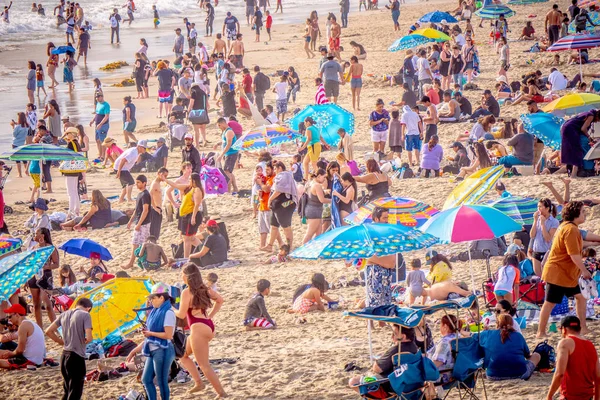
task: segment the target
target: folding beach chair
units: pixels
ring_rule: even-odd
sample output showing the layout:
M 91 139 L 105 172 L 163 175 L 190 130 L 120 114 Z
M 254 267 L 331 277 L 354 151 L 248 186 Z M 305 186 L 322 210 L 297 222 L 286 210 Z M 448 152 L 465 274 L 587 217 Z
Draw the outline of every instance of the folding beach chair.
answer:
M 461 338 L 451 342 L 452 352 L 455 359 L 455 363 L 452 372 L 452 381 L 442 386 L 447 391 L 444 399 L 448 398 L 451 392 L 457 391 L 460 399 L 474 399 L 479 400 L 480 398 L 487 399 L 487 395 L 484 378 L 484 353 L 482 348 L 480 347 L 479 342 L 475 337 L 468 337 L 466 338 Z M 475 392 L 478 380 L 481 384 L 483 391 L 483 397 L 477 396 Z

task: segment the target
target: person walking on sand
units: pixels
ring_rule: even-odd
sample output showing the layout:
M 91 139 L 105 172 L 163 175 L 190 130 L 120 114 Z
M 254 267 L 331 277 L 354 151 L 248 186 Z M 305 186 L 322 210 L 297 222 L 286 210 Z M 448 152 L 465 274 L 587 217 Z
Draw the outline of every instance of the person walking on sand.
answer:
M 243 36 L 240 32 L 236 36 L 236 40 L 232 44 L 230 48 L 229 47 L 228 57 L 231 61 L 235 67 L 240 69 L 244 67 L 243 60 L 245 54 L 245 50 L 243 42 Z
M 558 4 L 554 4 L 551 9 L 546 15 L 544 24 L 545 28 L 544 30 L 547 32 L 550 46 L 553 44 L 559 39 L 560 27 L 562 19 L 562 14 L 558 8 Z
M 184 50 L 184 37 L 181 33 L 181 29 L 180 28 L 176 28 L 175 30 L 176 36 L 175 35 L 174 45 L 172 50 L 175 54 L 175 58 L 181 57 L 183 56 Z
M 222 307 L 223 299 L 217 292 L 207 286 L 202 279 L 201 273 L 196 264 L 188 262 L 182 270 L 182 280 L 188 287 L 182 291 L 179 309 L 175 313 L 177 318 L 187 318 L 191 333 L 187 341 L 185 354 L 180 360 L 181 364 L 191 375 L 195 383 L 194 387 L 188 391 L 189 395 L 204 390 L 205 386 L 202 381 L 196 365 L 189 357 L 193 354 L 196 362 L 202 371 L 206 379 L 211 383 L 219 398 L 227 397 L 218 376 L 212 368 L 209 359 L 209 343 L 215 336 L 215 327 L 212 320 Z
M 306 19 L 306 24 L 304 30 L 303 40 L 304 44 L 304 49 L 307 55 L 307 59 L 308 57 L 310 59 L 315 57 L 315 53 L 309 48 L 309 46 L 312 40 L 311 35 L 312 27 L 312 23 L 310 19 Z
M 263 15 L 261 11 L 259 6 L 257 6 L 255 10 L 254 16 L 253 19 L 253 23 L 256 35 L 256 37 L 255 42 L 260 42 L 260 29 L 262 28 L 263 24 Z
M 63 386 L 64 391 L 63 400 L 78 400 L 82 398 L 86 373 L 86 365 L 85 361 L 86 345 L 92 341 L 92 322 L 90 314 L 93 304 L 90 299 L 83 297 L 77 301 L 74 309 L 69 310 L 59 315 L 57 319 L 50 325 L 45 332 L 48 337 L 55 342 L 63 347 L 63 352 L 60 359 L 61 369 L 61 373 L 64 381 Z M 62 330 L 60 336 L 58 331 L 62 326 Z
M 221 154 L 218 155 L 217 162 L 222 164 L 222 167 L 228 179 L 229 185 L 228 191 L 233 195 L 237 194 L 238 188 L 237 188 L 235 176 L 233 172 L 237 163 L 239 151 L 234 149 L 233 146 L 237 140 L 237 138 L 232 130 L 229 126 L 225 118 L 219 118 L 217 125 L 222 133 L 222 149 Z
M 591 275 L 584 265 L 582 258 L 583 242 L 579 226 L 586 221 L 586 210 L 582 201 L 571 201 L 564 206 L 562 213 L 562 222 L 555 233 L 547 260 L 543 266 L 542 279 L 546 284 L 546 290 L 545 301 L 541 309 L 537 335 L 537 338 L 547 337 L 546 331 L 547 323 L 554 306 L 561 303 L 564 296 L 575 296 L 576 313 L 581 322 L 582 334 L 586 334 L 590 331 L 586 327 L 586 300 L 581 291 L 578 278 L 591 279 Z
M 331 35 L 329 39 L 329 46 L 330 50 L 341 63 L 341 55 L 340 57 L 341 35 L 341 26 L 338 24 L 335 16 L 331 16 Z
M 94 119 L 90 121 L 89 126 L 91 127 L 95 125 L 95 140 L 97 145 L 98 153 L 98 157 L 102 159 L 103 153 L 102 142 L 106 139 L 109 129 L 110 105 L 104 101 L 103 93 L 98 93 L 96 96 L 97 103 L 96 105 Z
M 55 49 L 55 46 L 52 42 L 48 42 L 47 47 L 47 53 L 48 59 L 46 64 L 48 75 L 51 79 L 51 86 L 48 87 L 52 89 L 52 88 L 57 87 L 59 83 L 56 79 L 55 74 L 59 61 L 59 56 L 51 52 Z
M 360 111 L 360 96 L 362 84 L 363 65 L 359 63 L 358 56 L 352 56 L 350 60 L 350 68 L 348 73 L 351 78 L 350 83 L 352 98 L 353 110 Z
M 79 32 L 78 41 L 77 47 L 78 53 L 76 61 L 79 62 L 79 58 L 83 55 L 83 61 L 85 67 L 87 64 L 87 58 L 88 50 L 91 49 L 91 44 L 90 35 L 85 28 L 81 28 Z
M 203 5 L 206 9 L 206 20 L 205 18 L 206 26 L 206 32 L 205 37 L 209 37 L 212 36 L 213 32 L 213 25 L 215 16 L 215 12 L 214 8 L 210 2 L 207 2 Z
M 324 80 L 324 85 L 327 98 L 332 102 L 337 104 L 337 100 L 339 95 L 339 90 L 340 82 L 345 85 L 345 81 L 343 77 L 343 70 L 340 64 L 334 60 L 335 56 L 332 52 L 327 55 L 327 60 L 321 67 L 319 77 Z
M 230 49 L 231 41 L 235 41 L 237 37 L 238 32 L 240 32 L 240 25 L 238 19 L 234 16 L 233 16 L 231 12 L 227 12 L 226 18 L 224 19 L 222 31 L 222 35 L 226 37 L 227 41 L 227 49 Z
M 121 20 L 121 16 L 118 14 L 118 10 L 117 8 L 113 8 L 113 13 L 110 15 L 109 19 L 111 26 L 111 44 L 115 43 L 114 42 L 114 36 L 116 35 L 117 44 L 120 44 L 119 29 Z
M 282 0 L 277 0 L 276 9 L 274 13 L 277 13 L 277 11 L 280 11 L 280 13 L 283 13 Z
M 137 175 L 135 182 L 136 187 L 140 192 L 137 197 L 135 210 L 130 219 L 127 225 L 127 230 L 131 229 L 133 224 L 135 223 L 132 235 L 132 248 L 130 258 L 128 263 L 122 266 L 123 269 L 129 269 L 133 267 L 136 258 L 135 251 L 139 246 L 142 246 L 150 235 L 150 226 L 151 218 L 150 214 L 151 202 L 151 197 L 149 192 L 147 189 L 147 179 L 145 175 Z
M 160 236 L 162 221 L 162 212 L 163 192 L 161 187 L 161 183 L 166 181 L 169 171 L 163 166 L 158 170 L 156 178 L 152 181 L 149 192 L 151 197 L 151 206 L 149 210 L 150 220 L 150 235 L 158 240 Z

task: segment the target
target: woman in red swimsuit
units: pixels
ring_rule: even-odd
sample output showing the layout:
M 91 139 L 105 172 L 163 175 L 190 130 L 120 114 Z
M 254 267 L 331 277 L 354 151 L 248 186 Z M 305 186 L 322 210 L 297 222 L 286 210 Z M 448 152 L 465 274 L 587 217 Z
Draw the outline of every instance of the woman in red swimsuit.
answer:
M 217 393 L 219 398 L 225 397 L 226 395 L 217 375 L 212 368 L 209 362 L 209 343 L 214 337 L 214 325 L 212 319 L 222 306 L 223 300 L 221 296 L 204 284 L 200 271 L 195 263 L 187 263 L 184 267 L 182 273 L 182 279 L 188 287 L 181 292 L 180 307 L 175 314 L 179 319 L 187 318 L 188 323 L 191 333 L 186 343 L 186 354 L 179 360 L 193 378 L 195 385 L 188 393 L 195 393 L 203 390 L 205 386 L 193 362 L 188 356 L 193 353 L 195 359 L 202 371 Z

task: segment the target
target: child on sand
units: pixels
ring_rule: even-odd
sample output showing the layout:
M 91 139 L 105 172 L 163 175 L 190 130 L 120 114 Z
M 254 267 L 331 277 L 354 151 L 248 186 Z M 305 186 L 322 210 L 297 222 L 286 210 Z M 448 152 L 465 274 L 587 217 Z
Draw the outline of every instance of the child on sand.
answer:
M 153 22 L 154 28 L 157 28 L 160 23 L 159 16 L 159 14 L 155 5 L 152 6 L 153 14 Z
M 271 35 L 271 29 L 273 21 L 273 19 L 270 13 L 271 12 L 267 10 L 266 13 L 266 31 L 269 36 L 269 41 L 271 41 L 272 40 Z
M 329 286 L 323 274 L 319 273 L 315 273 L 312 278 L 310 285 L 303 285 L 297 289 L 294 295 L 292 308 L 288 312 L 292 313 L 305 314 L 309 312 L 317 310 L 323 311 L 326 310 L 322 301 L 323 299 L 327 302 L 333 302 L 333 300 L 324 294 L 328 290 Z
M 41 181 L 40 178 L 41 176 L 40 161 L 36 160 L 34 161 L 30 161 L 29 164 L 28 171 L 27 171 L 33 182 L 33 186 L 31 189 L 31 194 L 29 202 L 33 204 L 36 199 L 40 196 Z
M 267 264 L 271 264 L 284 263 L 290 261 L 290 259 L 288 255 L 290 250 L 289 245 L 285 244 L 280 247 L 279 252 L 278 254 L 274 255 L 273 255 L 264 263 Z
M 161 246 L 156 243 L 156 236 L 150 235 L 140 249 L 137 255 L 138 259 L 138 265 L 143 269 L 149 271 L 156 270 L 164 266 L 169 264 L 170 262 Z
M 394 153 L 394 157 L 401 158 L 401 154 L 403 149 L 404 138 L 402 136 L 402 127 L 401 123 L 399 119 L 400 114 L 398 110 L 391 111 L 392 120 L 390 121 L 389 128 L 389 142 L 390 150 Z
M 498 270 L 496 283 L 494 287 L 494 293 L 497 301 L 506 300 L 512 304 L 517 300 L 513 297 L 513 293 L 519 294 L 519 275 L 520 277 L 519 262 L 517 256 L 508 254 L 503 261 L 503 265 Z
M 257 291 L 247 304 L 243 324 L 246 328 L 246 330 L 272 329 L 277 326 L 267 311 L 264 298 L 270 294 L 270 282 L 265 279 L 260 279 L 257 284 Z
M 293 157 L 291 165 L 291 169 L 294 179 L 297 183 L 302 183 L 303 181 L 302 160 L 302 155 L 296 153 Z
M 47 95 L 44 85 L 44 73 L 43 68 L 41 64 L 37 64 L 36 69 L 36 79 L 37 95 L 39 96 L 40 92 L 40 88 L 44 93 L 44 95 Z
M 212 290 L 216 292 L 218 292 L 217 282 L 218 280 L 218 275 L 215 273 L 209 273 L 207 276 L 206 281 L 207 279 L 207 286 Z
M 416 298 L 422 296 L 422 304 L 425 304 L 426 298 L 427 296 L 423 295 L 423 283 L 431 287 L 431 282 L 428 281 L 424 273 L 421 269 L 421 263 L 420 259 L 413 259 L 411 262 L 411 271 L 407 274 L 406 279 L 406 283 L 408 290 L 408 304 L 410 305 L 414 304 Z

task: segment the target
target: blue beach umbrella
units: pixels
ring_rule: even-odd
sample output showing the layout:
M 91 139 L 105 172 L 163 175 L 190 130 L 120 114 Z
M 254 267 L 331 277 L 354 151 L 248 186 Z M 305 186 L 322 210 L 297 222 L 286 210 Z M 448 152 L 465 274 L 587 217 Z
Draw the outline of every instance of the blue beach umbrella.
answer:
M 290 255 L 294 258 L 309 259 L 348 259 L 367 258 L 374 255 L 381 256 L 394 254 L 426 248 L 438 243 L 438 239 L 428 234 L 400 225 L 373 223 L 360 225 L 346 226 L 334 229 L 319 236 L 293 251 Z
M 51 51 L 52 54 L 56 55 L 63 54 L 68 52 L 75 53 L 76 49 L 71 46 L 59 46 Z
M 0 301 L 7 301 L 12 294 L 13 294 L 31 278 L 40 271 L 54 251 L 56 249 L 52 246 L 48 246 L 39 249 L 31 250 L 11 255 L 0 260 Z
M 520 116 L 520 118 L 526 131 L 543 141 L 546 146 L 548 146 L 554 150 L 560 150 L 561 146 L 561 136 L 560 129 L 565 120 L 550 113 L 536 113 L 534 114 L 524 114 Z
M 408 35 L 398 39 L 394 42 L 392 44 L 387 50 L 391 52 L 396 52 L 410 49 L 424 45 L 431 42 L 433 42 L 436 40 L 419 35 Z
M 341 107 L 336 104 L 329 103 L 320 105 L 309 105 L 289 120 L 290 127 L 294 130 L 298 131 L 300 123 L 304 121 L 306 117 L 312 117 L 315 122 L 315 126 L 319 131 L 322 138 L 331 146 L 337 146 L 341 138 L 337 133 L 341 127 L 351 136 L 354 132 L 354 115 L 350 112 Z
M 458 21 L 455 17 L 450 14 L 446 12 L 438 11 L 434 11 L 426 14 L 421 17 L 418 21 L 420 23 L 440 23 L 443 19 L 448 23 L 458 23 Z
M 90 258 L 91 253 L 96 253 L 100 254 L 101 259 L 105 261 L 112 260 L 112 256 L 108 249 L 100 244 L 90 239 L 82 238 L 75 238 L 69 240 L 60 246 L 59 249 L 65 251 L 65 253 L 76 255 L 86 258 Z
M 504 15 L 505 18 L 508 18 L 516 14 L 515 12 L 508 7 L 502 4 L 497 4 L 493 5 L 488 5 L 476 11 L 475 14 L 483 19 L 499 19 L 500 15 Z
M 503 197 L 489 201 L 486 204 L 498 210 L 507 215 L 515 221 L 523 225 L 529 225 L 533 224 L 533 216 L 537 209 L 538 199 L 516 196 L 510 196 L 508 197 Z

